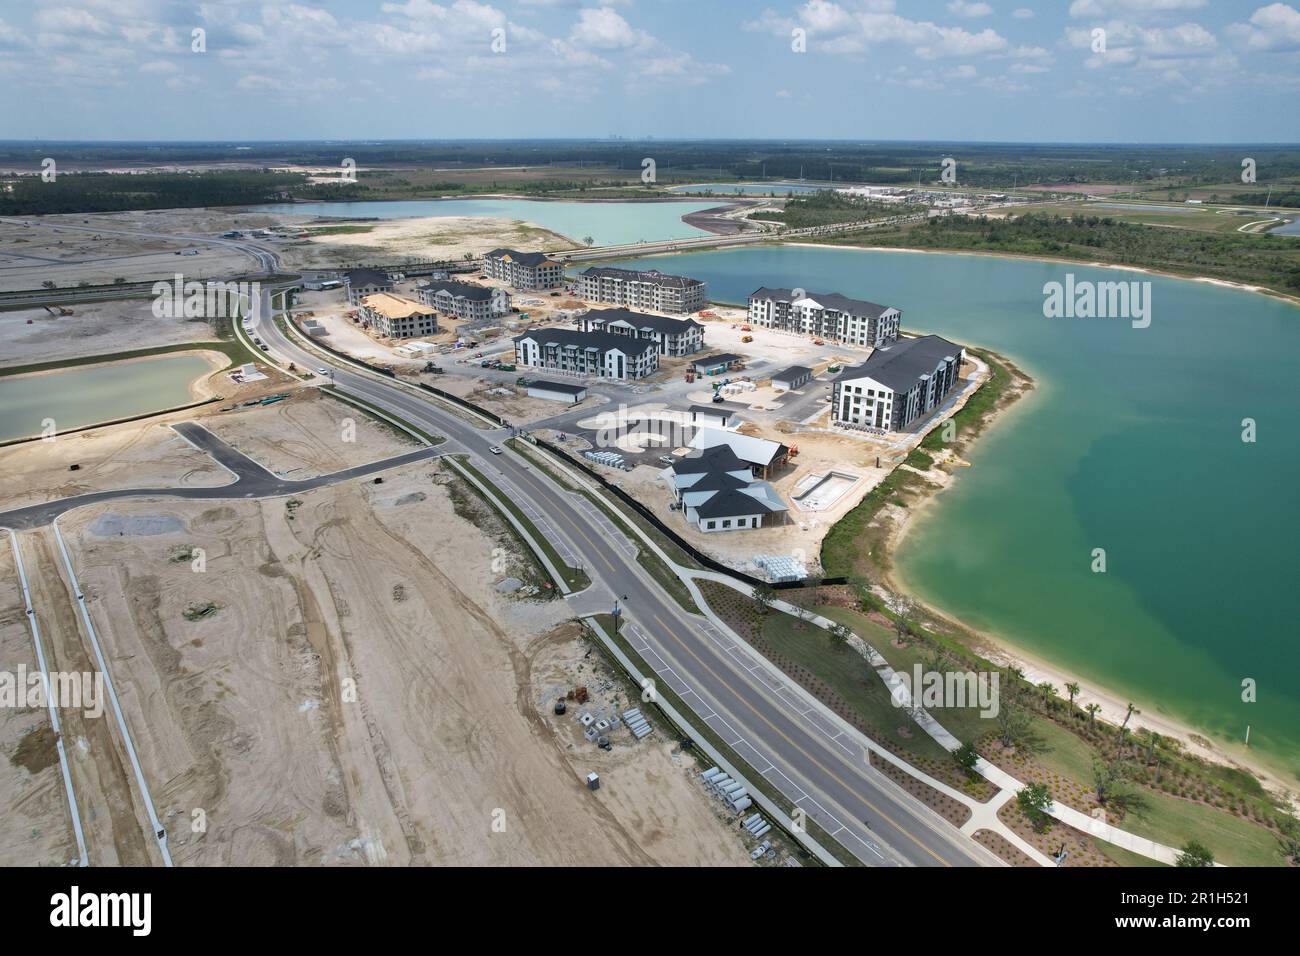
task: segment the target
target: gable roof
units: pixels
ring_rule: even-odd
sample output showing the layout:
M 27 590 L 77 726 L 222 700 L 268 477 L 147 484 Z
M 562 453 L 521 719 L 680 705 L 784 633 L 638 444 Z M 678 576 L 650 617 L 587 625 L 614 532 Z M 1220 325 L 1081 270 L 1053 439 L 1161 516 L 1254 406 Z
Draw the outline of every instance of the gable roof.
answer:
M 691 319 L 680 319 L 638 312 L 622 308 L 588 310 L 584 317 L 587 322 L 598 321 L 607 325 L 614 322 L 625 322 L 639 329 L 649 329 L 660 333 L 679 334 L 692 327 L 703 328 L 700 324 Z
M 704 285 L 703 280 L 687 277 L 667 274 L 654 270 L 632 270 L 613 267 L 590 267 L 581 274 L 584 278 L 589 276 L 639 282 L 645 282 L 665 287 L 684 288 L 691 286 Z
M 405 318 L 417 315 L 428 315 L 432 314 L 429 307 L 408 298 L 387 293 L 378 293 L 361 297 L 360 304 L 365 308 L 383 315 L 388 318 Z
M 531 339 L 543 345 L 555 344 L 565 347 L 572 347 L 580 349 L 595 349 L 603 352 L 615 350 L 630 354 L 642 354 L 655 348 L 651 341 L 612 333 L 595 331 L 583 332 L 574 329 L 552 328 L 530 330 L 513 338 L 513 342 L 517 343 L 526 339 Z
M 387 273 L 381 270 L 362 268 L 348 271 L 344 273 L 344 280 L 350 286 L 360 286 L 377 285 L 391 287 L 392 282 Z
M 677 460 L 671 467 L 675 475 L 682 475 L 714 472 L 747 471 L 750 465 L 737 456 L 728 444 L 721 444 L 702 449 L 693 454 Z
M 790 381 L 805 376 L 812 377 L 812 370 L 806 367 L 795 365 L 787 368 L 778 373 L 774 373 L 771 377 L 773 381 Z
M 739 361 L 743 361 L 743 357 L 733 353 L 722 353 L 693 360 L 691 363 L 693 367 L 698 368 L 704 367 L 705 368 L 713 367 L 720 364 L 729 364 Z
M 836 378 L 837 382 L 868 377 L 897 392 L 909 391 L 921 375 L 932 374 L 940 363 L 949 358 L 957 359 L 964 351 L 961 346 L 935 335 L 927 335 L 917 338 L 900 339 L 888 347 L 877 348 L 863 364 L 844 371 Z
M 445 290 L 455 297 L 461 297 L 474 301 L 491 301 L 495 290 L 490 288 L 470 283 L 452 280 L 435 280 L 428 282 L 422 283 L 417 286 L 417 290 L 435 293 Z
M 774 509 L 758 498 L 741 490 L 729 490 L 718 491 L 707 500 L 695 506 L 698 517 L 702 519 L 734 517 L 770 513 Z
M 863 300 L 851 298 L 836 292 L 820 293 L 803 290 L 803 298 L 796 301 L 812 300 L 825 309 L 877 318 L 884 313 L 895 308 Z M 794 289 L 761 287 L 749 295 L 749 299 L 774 299 L 780 301 L 794 301 Z
M 751 464 L 766 467 L 787 454 L 789 449 L 786 445 L 777 442 L 706 426 L 698 429 L 690 444 L 692 448 L 704 450 L 721 445 L 727 445 L 736 457 Z
M 507 248 L 499 248 L 486 253 L 485 258 L 504 259 L 510 259 L 525 266 L 534 267 L 546 263 L 559 265 L 558 260 L 553 260 L 543 252 L 522 252 Z

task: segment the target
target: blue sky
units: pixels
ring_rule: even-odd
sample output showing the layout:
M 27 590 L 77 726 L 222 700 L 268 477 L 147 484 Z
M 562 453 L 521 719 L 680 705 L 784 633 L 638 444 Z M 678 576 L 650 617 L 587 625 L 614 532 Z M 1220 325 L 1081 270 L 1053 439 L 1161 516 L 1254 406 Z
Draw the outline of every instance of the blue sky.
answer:
M 624 136 L 1032 141 L 1300 142 L 1300 4 L 1238 0 L 818 0 L 802 3 L 729 0 L 525 0 L 485 3 L 468 0 L 322 0 L 316 3 L 261 0 L 46 0 L 0 6 L 0 137 L 23 139 L 406 139 Z M 195 29 L 204 31 L 205 51 L 193 51 Z

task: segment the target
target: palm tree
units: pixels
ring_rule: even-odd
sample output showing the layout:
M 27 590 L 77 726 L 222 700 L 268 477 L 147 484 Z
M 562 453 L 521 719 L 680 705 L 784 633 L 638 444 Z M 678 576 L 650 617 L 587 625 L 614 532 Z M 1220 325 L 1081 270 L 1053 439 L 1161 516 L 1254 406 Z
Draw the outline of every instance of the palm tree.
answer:
M 1087 705 L 1085 709 L 1089 715 L 1090 721 L 1090 725 L 1095 725 L 1096 714 L 1100 711 L 1101 707 L 1098 703 L 1093 702 Z
M 1131 701 L 1127 705 L 1127 714 L 1121 728 L 1122 731 L 1127 725 L 1132 716 L 1136 714 L 1140 714 L 1141 712 Z
M 1072 681 L 1065 684 L 1065 688 L 1069 695 L 1069 701 L 1071 709 L 1073 709 L 1076 697 L 1080 693 L 1081 689 L 1078 683 Z
M 1050 707 L 1050 698 L 1055 695 L 1056 689 L 1050 682 L 1045 681 L 1038 684 L 1038 689 L 1042 692 L 1044 705 Z

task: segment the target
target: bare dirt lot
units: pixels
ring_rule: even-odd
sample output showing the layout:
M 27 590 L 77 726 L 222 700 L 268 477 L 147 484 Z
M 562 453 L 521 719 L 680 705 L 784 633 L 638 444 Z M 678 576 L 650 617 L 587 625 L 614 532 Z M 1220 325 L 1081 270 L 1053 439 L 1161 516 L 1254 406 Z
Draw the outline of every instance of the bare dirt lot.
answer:
M 0 449 L 0 472 L 7 478 L 0 486 L 0 511 L 90 492 L 142 486 L 201 487 L 224 485 L 233 477 L 206 454 L 194 448 L 163 422 L 194 417 L 183 413 L 161 420 L 155 419 L 64 435 L 51 442 L 35 441 Z M 71 464 L 79 464 L 78 471 L 69 471 Z
M 609 789 L 593 795 L 581 782 L 588 761 L 538 713 L 531 658 L 541 649 L 567 646 L 544 637 L 569 615 L 563 603 L 517 601 L 494 587 L 512 568 L 501 557 L 512 546 L 489 527 L 460 518 L 436 465 L 424 463 L 387 476 L 384 485 L 350 482 L 284 501 L 212 503 L 122 502 L 88 508 L 63 518 L 62 526 L 113 670 L 147 775 L 179 864 L 702 864 L 740 862 L 734 842 L 662 747 L 639 747 L 628 763 L 609 770 Z M 205 573 L 195 573 L 188 555 L 198 546 L 207 556 Z M 200 809 L 207 830 L 192 831 Z
M 113 213 L 62 215 L 23 218 L 22 223 L 0 222 L 0 290 L 38 289 L 48 280 L 65 289 L 83 282 L 94 285 L 110 284 L 119 278 L 129 282 L 168 277 L 181 272 L 187 280 L 242 273 L 255 268 L 253 258 L 237 249 L 172 238 L 176 236 L 215 237 L 228 230 L 259 228 L 271 223 L 269 216 L 197 208 Z M 111 230 L 152 234 L 124 236 L 111 234 Z
M 69 359 L 217 339 L 214 329 L 202 319 L 155 318 L 150 300 L 125 300 L 67 306 L 73 315 L 54 314 L 42 308 L 0 312 L 0 367 Z
M 69 815 L 49 717 L 44 707 L 0 706 L 0 805 L 6 809 L 0 816 L 0 866 L 46 866 L 67 864 L 78 855 Z M 8 536 L 0 534 L 0 670 L 16 676 L 22 666 L 31 674 L 38 669 L 21 593 L 20 584 Z
M 548 251 L 574 247 L 574 242 L 534 224 L 483 217 L 432 217 L 378 221 L 318 220 L 313 216 L 279 216 L 276 222 L 301 228 L 313 234 L 309 240 L 276 246 L 287 268 L 320 268 L 361 262 L 388 261 L 409 257 L 442 260 L 461 259 L 468 253 L 478 257 L 494 248 L 502 246 Z M 330 233 L 324 230 L 342 226 L 357 226 L 367 231 Z
M 383 426 L 354 409 L 303 387 L 286 402 L 222 412 L 230 405 L 212 405 L 153 418 L 62 435 L 51 441 L 34 441 L 0 448 L 0 471 L 8 480 L 0 486 L 0 511 L 96 491 L 141 487 L 214 487 L 233 482 L 233 475 L 168 427 L 179 421 L 197 421 L 270 469 L 300 469 L 291 476 L 304 478 L 410 450 L 412 446 Z M 219 375 L 211 381 L 224 381 L 223 392 L 238 399 L 274 392 L 289 380 L 280 376 L 238 388 Z M 343 442 L 343 422 L 350 417 L 355 423 L 355 442 Z M 324 472 L 311 471 L 317 462 Z
M 197 419 L 214 434 L 275 474 L 295 479 L 304 479 L 408 452 L 417 447 L 414 440 L 367 416 L 355 408 L 312 389 L 300 389 L 288 400 L 272 405 L 223 413 L 211 412 Z

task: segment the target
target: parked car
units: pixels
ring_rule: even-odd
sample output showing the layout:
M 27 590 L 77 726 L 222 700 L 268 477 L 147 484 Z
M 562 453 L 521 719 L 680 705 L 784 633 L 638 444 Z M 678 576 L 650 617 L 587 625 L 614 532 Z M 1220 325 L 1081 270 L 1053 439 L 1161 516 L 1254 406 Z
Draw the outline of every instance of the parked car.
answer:
M 674 463 L 674 459 L 670 456 L 659 456 L 658 461 L 666 465 L 671 465 Z

